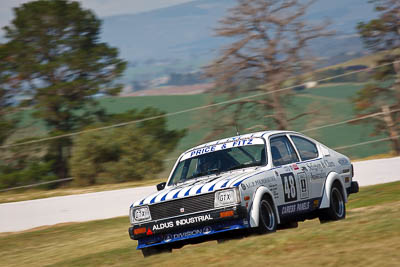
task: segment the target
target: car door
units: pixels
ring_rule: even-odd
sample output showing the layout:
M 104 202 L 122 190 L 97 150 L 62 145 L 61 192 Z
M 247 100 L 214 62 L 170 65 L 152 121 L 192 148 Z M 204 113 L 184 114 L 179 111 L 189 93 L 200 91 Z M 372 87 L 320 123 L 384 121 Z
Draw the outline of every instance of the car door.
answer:
M 282 185 L 282 192 L 283 196 L 280 203 L 278 209 L 281 216 L 293 215 L 302 211 L 297 210 L 296 203 L 302 199 L 301 184 L 301 179 L 298 175 L 302 170 L 297 166 L 297 162 L 299 162 L 299 158 L 292 144 L 286 135 L 279 135 L 270 137 L 270 151 L 272 160 L 273 168 L 277 176 L 281 179 Z
M 328 165 L 325 163 L 316 143 L 302 136 L 296 135 L 290 135 L 290 139 L 291 139 L 300 157 L 301 162 L 298 163 L 298 166 L 301 170 L 303 174 L 299 175 L 307 177 L 307 179 L 309 190 L 310 198 L 319 198 L 322 196 L 325 180 L 329 170 L 329 163 Z

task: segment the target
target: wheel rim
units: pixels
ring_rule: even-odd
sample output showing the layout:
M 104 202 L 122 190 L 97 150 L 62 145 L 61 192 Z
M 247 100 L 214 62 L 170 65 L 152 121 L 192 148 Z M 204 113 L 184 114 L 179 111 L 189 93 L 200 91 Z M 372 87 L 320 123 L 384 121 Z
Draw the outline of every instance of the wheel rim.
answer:
M 275 218 L 273 210 L 271 206 L 268 201 L 263 200 L 261 203 L 261 216 L 262 222 L 267 230 L 273 230 L 274 228 L 275 222 Z
M 341 193 L 336 187 L 332 189 L 332 199 L 333 209 L 336 215 L 341 218 L 344 214 L 344 201 Z

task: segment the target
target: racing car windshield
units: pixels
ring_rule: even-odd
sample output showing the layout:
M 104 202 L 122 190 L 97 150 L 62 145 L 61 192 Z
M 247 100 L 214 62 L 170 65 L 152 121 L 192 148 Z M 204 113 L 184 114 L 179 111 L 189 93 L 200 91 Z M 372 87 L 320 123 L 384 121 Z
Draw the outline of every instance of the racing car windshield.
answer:
M 266 165 L 267 161 L 265 150 L 265 144 L 261 139 L 253 143 L 253 139 L 250 139 L 247 145 L 245 140 L 244 145 L 237 145 L 233 142 L 226 144 L 220 144 L 219 151 L 216 146 L 212 146 L 190 151 L 184 155 L 174 170 L 168 185 L 172 185 L 184 182 L 199 177 L 237 169 L 240 169 L 249 167 Z

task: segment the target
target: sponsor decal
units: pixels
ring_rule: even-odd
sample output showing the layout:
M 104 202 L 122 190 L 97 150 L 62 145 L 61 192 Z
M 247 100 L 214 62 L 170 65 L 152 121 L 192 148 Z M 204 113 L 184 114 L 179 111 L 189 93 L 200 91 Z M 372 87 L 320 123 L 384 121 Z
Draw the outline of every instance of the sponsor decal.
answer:
M 253 145 L 253 138 L 247 138 L 243 139 L 239 139 L 225 143 L 218 145 L 214 145 L 201 148 L 194 150 L 190 152 L 190 157 L 198 156 L 203 154 L 213 152 L 217 150 L 225 149 L 235 147 L 249 145 Z
M 251 145 L 253 140 L 254 139 L 241 139 L 243 140 L 239 140 L 232 142 L 232 147 L 239 146 L 247 145 Z
M 297 174 L 299 180 L 300 188 L 300 198 L 303 199 L 308 198 L 309 196 L 309 190 L 307 176 L 304 172 L 302 172 Z
M 324 160 L 325 165 L 328 169 L 329 168 L 335 167 L 335 163 L 327 160 Z
M 301 166 L 301 169 L 303 172 L 307 172 L 309 170 L 307 168 L 303 166 L 302 168 Z
M 351 163 L 345 158 L 340 158 L 339 160 L 338 158 L 338 163 L 341 165 L 348 165 Z
M 207 215 L 200 215 L 195 217 L 187 218 L 180 219 L 175 221 L 176 226 L 178 226 L 190 224 L 212 220 L 212 218 L 210 214 L 205 214 Z
M 241 187 L 243 191 L 246 190 L 246 186 L 243 182 L 241 185 Z
M 180 207 L 180 212 L 183 213 L 185 212 L 183 211 L 185 211 L 183 207 L 181 209 Z
M 311 173 L 311 179 L 313 180 L 324 179 L 325 177 L 325 173 Z
M 311 179 L 314 180 L 324 179 L 326 175 L 325 170 L 324 171 L 325 166 L 324 163 L 320 162 L 322 163 L 306 163 L 308 170 L 310 171 Z
M 211 233 L 212 229 L 210 226 L 205 226 L 204 228 L 200 229 L 195 229 L 183 232 L 182 233 L 168 234 L 164 236 L 164 240 L 165 242 L 169 242 L 173 240 L 173 239 L 177 239 L 184 238 L 201 234 L 207 234 Z
M 293 170 L 292 166 L 284 166 L 283 169 L 287 172 L 293 171 Z
M 321 163 L 314 163 L 310 162 L 312 163 L 306 163 L 306 165 L 310 171 L 315 171 L 315 172 L 323 170 L 323 165 L 322 167 Z
M 178 219 L 177 220 L 164 222 L 153 225 L 152 228 L 153 231 L 166 229 L 171 228 L 176 226 L 180 226 L 187 225 L 195 223 L 209 221 L 214 219 L 211 216 L 211 214 L 204 214 L 206 215 L 201 215 L 193 217 Z
M 216 147 L 215 144 L 214 146 L 210 146 L 196 150 L 195 150 L 191 152 L 190 157 L 196 156 L 207 153 L 215 151 Z
M 174 222 L 172 221 L 168 221 L 170 222 L 165 222 L 153 225 L 153 231 L 158 230 L 167 229 L 173 227 L 174 227 Z
M 270 177 L 262 178 L 247 182 L 248 183 L 243 183 L 240 185 L 244 185 L 245 188 L 257 187 L 261 185 L 264 185 L 271 182 L 275 182 L 276 180 L 277 179 L 273 176 Z M 243 190 L 245 190 L 244 188 Z
M 292 164 L 293 169 L 295 170 L 299 170 L 299 168 L 295 162 L 294 164 Z
M 297 213 L 304 212 L 310 210 L 311 206 L 309 201 L 305 201 L 301 202 L 288 205 L 282 207 L 281 211 L 281 215 L 285 215 Z
M 212 229 L 210 226 L 207 226 L 203 228 L 203 234 L 207 234 L 211 233 Z
M 165 234 L 164 241 L 166 242 L 170 242 L 173 238 L 172 234 L 167 234 L 166 236 Z
M 278 184 L 269 184 L 268 187 L 272 193 L 274 198 L 275 199 L 279 199 L 278 186 Z

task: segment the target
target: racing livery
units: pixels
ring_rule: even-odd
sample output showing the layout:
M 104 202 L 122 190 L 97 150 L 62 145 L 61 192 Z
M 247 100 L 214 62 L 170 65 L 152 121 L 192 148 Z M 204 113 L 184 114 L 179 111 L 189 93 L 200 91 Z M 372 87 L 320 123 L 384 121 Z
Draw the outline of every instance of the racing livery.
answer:
M 240 233 L 265 233 L 274 232 L 278 228 L 296 227 L 298 221 L 317 218 L 322 222 L 344 219 L 346 214 L 345 204 L 349 194 L 358 192 L 358 183 L 353 180 L 353 167 L 349 158 L 300 133 L 289 131 L 266 131 L 232 137 L 200 145 L 181 154 L 176 163 L 167 181 L 157 185 L 157 192 L 132 204 L 130 208 L 130 220 L 132 225 L 129 229 L 130 238 L 138 241 L 138 248 L 146 256 L 210 239 L 221 239 L 225 236 L 231 237 Z

